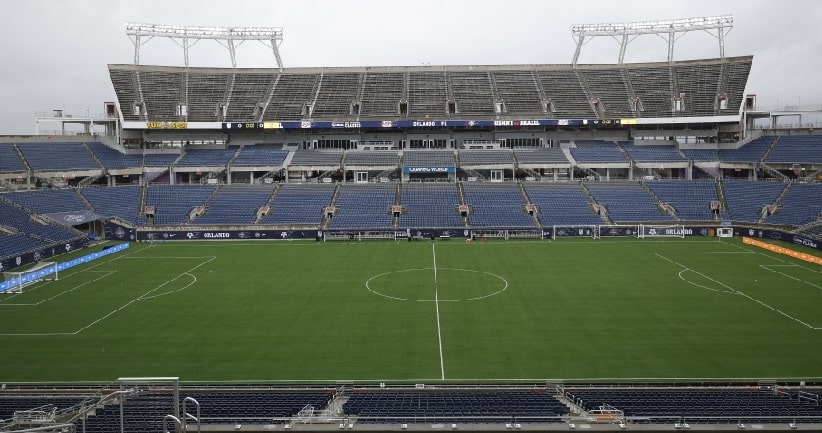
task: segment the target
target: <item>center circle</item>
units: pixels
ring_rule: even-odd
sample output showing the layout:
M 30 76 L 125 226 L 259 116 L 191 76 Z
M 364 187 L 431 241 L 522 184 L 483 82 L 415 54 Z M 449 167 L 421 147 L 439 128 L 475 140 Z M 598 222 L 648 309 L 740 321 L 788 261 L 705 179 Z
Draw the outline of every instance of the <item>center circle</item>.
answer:
M 442 302 L 471 301 L 479 300 L 499 294 L 508 288 L 508 281 L 494 273 L 466 269 L 450 268 L 418 268 L 387 272 L 375 275 L 366 281 L 365 286 L 370 292 L 383 297 L 399 301 Z

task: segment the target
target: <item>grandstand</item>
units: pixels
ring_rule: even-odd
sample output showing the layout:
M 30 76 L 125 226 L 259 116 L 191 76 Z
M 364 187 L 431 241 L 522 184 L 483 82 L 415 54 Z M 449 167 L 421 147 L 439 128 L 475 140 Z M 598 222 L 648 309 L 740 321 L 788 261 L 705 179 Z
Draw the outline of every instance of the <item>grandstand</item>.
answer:
M 270 68 L 107 65 L 116 100 L 113 133 L 70 137 L 8 137 L 0 145 L 0 270 L 21 269 L 48 258 L 108 240 L 136 240 L 139 250 L 67 276 L 84 282 L 33 302 L 0 293 L 6 325 L 0 340 L 10 353 L 25 352 L 21 336 L 56 342 L 55 347 L 34 345 L 38 359 L 60 357 L 60 350 L 88 351 L 90 369 L 112 361 L 143 373 L 166 372 L 170 347 L 207 381 L 174 387 L 168 384 L 74 382 L 69 387 L 14 382 L 0 390 L 0 431 L 66 421 L 66 431 L 187 431 L 196 420 L 212 431 L 313 430 L 487 430 L 744 429 L 780 430 L 822 426 L 819 374 L 811 367 L 818 344 L 814 294 L 779 300 L 772 289 L 794 282 L 819 288 L 812 265 L 733 262 L 755 254 L 739 241 L 702 242 L 720 230 L 819 250 L 822 238 L 822 133 L 804 128 L 755 129 L 752 119 L 765 117 L 746 90 L 754 56 L 729 56 L 715 58 L 608 64 L 451 65 Z M 765 363 L 730 367 L 766 377 L 779 362 L 780 382 L 753 377 L 709 378 L 714 364 L 676 372 L 681 353 L 721 365 L 711 352 L 716 342 L 731 342 Z M 273 244 L 200 242 L 215 239 L 408 240 L 408 246 L 394 242 L 356 243 Z M 610 357 L 632 372 L 649 367 L 661 377 L 604 376 L 601 361 Z M 59 298 L 98 280 L 97 292 L 63 312 Z M 35 316 L 10 311 L 16 306 L 34 307 L 57 300 L 27 332 L 15 332 Z M 437 336 L 440 361 L 414 365 L 421 352 L 437 351 L 416 329 Z M 555 362 L 581 368 L 580 377 L 551 379 Z M 663 236 L 691 236 L 691 242 L 632 240 L 658 231 Z M 360 282 L 382 303 L 370 303 L 348 289 Z M 211 335 L 229 331 L 229 343 L 201 350 Z M 446 377 L 447 350 L 466 355 L 453 368 Z M 138 367 L 129 360 L 144 348 L 154 360 Z M 739 297 L 782 314 L 766 318 Z M 124 256 L 140 272 L 112 270 Z M 243 377 L 246 365 L 275 377 Z M 66 322 L 69 331 L 49 329 L 51 316 Z M 662 344 L 670 353 L 646 352 L 648 341 Z M 119 298 L 145 282 L 150 288 L 132 298 Z M 494 243 L 493 238 L 535 238 L 523 243 Z M 10 379 L 20 367 L 15 355 L 7 360 Z M 667 279 L 653 280 L 644 269 L 657 267 Z M 435 332 L 413 320 L 435 317 Z M 772 323 L 784 319 L 811 336 Z M 509 289 L 512 294 L 499 303 L 485 301 Z M 434 293 L 426 294 L 428 275 L 433 269 Z M 268 347 L 258 360 L 248 348 Z M 620 255 L 624 245 L 647 249 Z M 451 308 L 471 310 L 455 320 Z M 537 336 L 525 342 L 514 330 Z M 692 302 L 706 292 L 710 303 Z M 782 341 L 801 344 L 774 349 Z

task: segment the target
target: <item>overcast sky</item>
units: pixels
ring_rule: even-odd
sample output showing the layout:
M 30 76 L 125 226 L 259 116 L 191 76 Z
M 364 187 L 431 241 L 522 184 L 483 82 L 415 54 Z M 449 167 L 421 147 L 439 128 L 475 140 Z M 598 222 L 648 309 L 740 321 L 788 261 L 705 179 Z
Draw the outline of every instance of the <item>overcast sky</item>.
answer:
M 658 20 L 733 14 L 735 26 L 726 37 L 726 56 L 754 55 L 754 62 L 746 93 L 756 93 L 759 108 L 822 103 L 822 88 L 819 77 L 822 70 L 822 2 L 815 0 L 782 1 L 750 0 L 692 0 L 675 2 L 660 0 L 562 0 L 558 1 L 514 0 L 417 0 L 405 2 L 385 0 L 305 1 L 301 0 L 281 1 L 142 0 L 126 2 L 111 0 L 29 0 L 3 3 L 5 11 L 0 18 L 2 66 L 0 70 L 0 135 L 34 133 L 34 113 L 62 109 L 69 115 L 101 114 L 104 101 L 115 100 L 106 64 L 133 63 L 133 44 L 124 31 L 127 22 L 179 25 L 283 27 L 284 39 L 280 49 L 285 66 L 347 66 L 493 64 L 570 64 L 575 47 L 570 28 L 572 24 Z M 676 42 L 675 60 L 719 57 L 718 41 L 704 31 L 685 34 Z M 168 39 L 153 39 L 141 47 L 141 64 L 183 65 L 183 51 Z M 625 62 L 666 60 L 667 44 L 656 36 L 641 36 L 629 45 Z M 228 50 L 213 41 L 201 41 L 190 50 L 190 66 L 230 66 Z M 619 43 L 609 38 L 597 38 L 584 46 L 579 63 L 616 63 Z M 237 50 L 238 67 L 275 67 L 272 51 L 257 42 L 248 41 Z

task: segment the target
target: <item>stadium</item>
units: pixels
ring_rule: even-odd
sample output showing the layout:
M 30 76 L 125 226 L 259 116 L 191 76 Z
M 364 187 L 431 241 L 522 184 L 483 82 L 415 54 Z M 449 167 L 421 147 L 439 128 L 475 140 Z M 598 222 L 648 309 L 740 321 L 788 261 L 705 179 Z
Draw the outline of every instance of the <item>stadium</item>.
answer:
M 734 18 L 719 16 L 664 21 L 572 26 L 577 51 L 571 64 L 285 67 L 278 51 L 282 28 L 191 27 L 130 23 L 125 30 L 135 47 L 133 64 L 107 65 L 115 97 L 100 118 L 71 116 L 58 109 L 36 122 L 81 126 L 82 133 L 0 137 L 0 342 L 4 371 L 0 378 L 0 432 L 322 431 L 695 430 L 817 430 L 822 428 L 822 319 L 822 134 L 810 127 L 782 127 L 777 119 L 802 113 L 758 110 L 755 94 L 746 93 L 754 56 L 725 56 L 724 40 Z M 703 30 L 719 40 L 717 57 L 674 61 L 676 35 Z M 140 65 L 141 46 L 149 38 L 171 38 L 184 50 L 185 66 Z M 622 62 L 629 38 L 661 34 L 668 44 L 668 59 L 642 63 Z M 187 48 L 201 38 L 221 41 L 231 54 L 231 68 L 189 66 Z M 586 39 L 621 37 L 619 60 L 609 65 L 577 62 Z M 245 40 L 267 43 L 277 63 L 271 68 L 237 68 L 234 45 Z

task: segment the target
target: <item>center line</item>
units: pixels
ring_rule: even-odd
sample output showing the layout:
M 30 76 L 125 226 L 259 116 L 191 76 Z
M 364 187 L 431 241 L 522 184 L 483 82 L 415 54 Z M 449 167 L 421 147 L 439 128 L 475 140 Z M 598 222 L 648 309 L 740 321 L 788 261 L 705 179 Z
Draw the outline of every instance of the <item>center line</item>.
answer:
M 442 342 L 440 320 L 439 306 L 438 299 L 438 284 L 437 271 L 436 258 L 435 245 L 436 244 L 432 243 L 433 271 L 434 277 L 435 299 L 437 327 L 439 349 L 441 372 L 441 379 L 445 380 L 444 362 L 443 357 Z

